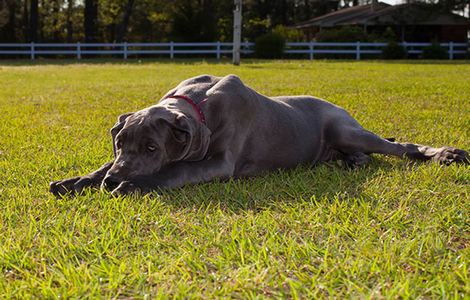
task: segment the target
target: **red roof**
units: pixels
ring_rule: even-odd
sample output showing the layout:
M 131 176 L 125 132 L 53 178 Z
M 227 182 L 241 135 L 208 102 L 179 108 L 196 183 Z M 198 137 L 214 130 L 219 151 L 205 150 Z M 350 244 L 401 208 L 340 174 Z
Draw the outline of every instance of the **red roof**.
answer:
M 294 25 L 295 28 L 316 27 L 330 27 L 346 25 L 405 25 L 409 24 L 418 25 L 470 25 L 469 19 L 459 15 L 449 12 L 439 12 L 429 4 L 413 3 L 396 5 L 392 6 L 386 3 L 380 2 L 374 4 L 370 4 L 352 7 L 343 9 L 317 17 L 313 19 Z

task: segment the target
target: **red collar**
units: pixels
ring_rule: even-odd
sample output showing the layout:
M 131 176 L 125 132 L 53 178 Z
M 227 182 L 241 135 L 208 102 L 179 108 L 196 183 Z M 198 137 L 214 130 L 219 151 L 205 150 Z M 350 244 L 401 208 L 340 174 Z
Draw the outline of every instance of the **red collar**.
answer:
M 185 101 L 190 104 L 197 113 L 199 118 L 199 121 L 205 125 L 206 125 L 206 120 L 204 115 L 201 109 L 200 105 L 202 105 L 208 99 L 205 99 L 199 103 L 199 105 L 190 98 L 186 96 L 182 95 L 172 95 L 170 96 L 169 96 L 165 99 L 174 98 L 181 99 Z

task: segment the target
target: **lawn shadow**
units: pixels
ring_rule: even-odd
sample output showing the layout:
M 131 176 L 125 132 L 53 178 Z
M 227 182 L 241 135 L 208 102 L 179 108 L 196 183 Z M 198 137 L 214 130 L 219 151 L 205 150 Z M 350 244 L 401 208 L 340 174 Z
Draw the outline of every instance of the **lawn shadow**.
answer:
M 34 60 L 26 59 L 0 59 L 0 66 L 34 66 L 49 65 L 53 66 L 82 65 L 99 65 L 103 64 L 114 65 L 128 65 L 163 64 L 172 64 L 191 65 L 208 64 L 212 65 L 223 64 L 231 64 L 232 60 L 228 57 L 223 57 L 220 59 L 203 57 L 181 58 L 172 59 L 163 57 L 158 58 L 152 57 L 130 58 L 126 59 L 115 57 L 97 58 L 83 58 L 79 60 L 72 58 L 65 59 L 61 58 L 38 58 Z M 470 60 L 466 59 L 446 60 L 423 60 L 419 59 L 397 60 L 366 59 L 358 61 L 354 59 L 334 59 L 320 58 L 313 60 L 302 58 L 297 59 L 291 58 L 281 60 L 277 59 L 270 60 L 266 59 L 247 58 L 242 59 L 241 66 L 250 69 L 257 69 L 274 68 L 265 64 L 288 62 L 293 63 L 297 62 L 302 63 L 316 62 L 329 64 L 358 63 L 364 62 L 371 63 L 398 64 L 425 65 L 427 64 L 432 65 L 451 65 L 470 64 Z M 283 69 L 298 69 L 298 66 L 293 67 L 283 66 Z
M 225 182 L 217 182 L 188 186 L 178 189 L 152 194 L 167 205 L 179 209 L 190 207 L 200 209 L 209 206 L 216 207 L 236 213 L 247 211 L 253 211 L 257 212 L 279 206 L 279 202 L 289 205 L 305 202 L 316 201 L 333 201 L 337 198 L 351 197 L 356 198 L 363 197 L 366 184 L 380 173 L 386 172 L 395 168 L 394 164 L 379 158 L 374 158 L 369 166 L 357 169 L 347 169 L 332 163 L 313 166 L 300 166 L 291 170 L 280 170 L 260 176 L 240 179 L 231 179 Z
M 407 60 L 377 60 L 376 62 L 380 63 L 389 64 L 401 64 L 420 65 L 461 65 L 470 64 L 470 60 L 468 59 L 443 60 L 432 60 L 414 59 L 411 59 Z
M 231 59 L 227 58 L 222 58 L 218 60 L 215 58 L 180 58 L 176 59 L 164 58 L 131 58 L 127 59 L 117 58 L 100 58 L 72 59 L 44 59 L 40 58 L 35 60 L 25 59 L 12 59 L 0 60 L 0 66 L 37 66 L 48 65 L 53 66 L 82 65 L 100 65 L 104 64 L 113 65 L 141 65 L 158 63 L 161 64 L 176 64 L 187 65 L 210 64 L 224 64 L 231 63 Z

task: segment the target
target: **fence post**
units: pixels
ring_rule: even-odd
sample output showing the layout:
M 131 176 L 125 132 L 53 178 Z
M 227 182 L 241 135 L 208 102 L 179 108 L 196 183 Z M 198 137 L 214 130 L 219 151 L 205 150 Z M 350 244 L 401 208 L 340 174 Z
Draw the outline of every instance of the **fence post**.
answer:
M 81 47 L 80 42 L 77 42 L 77 59 L 79 59 L 80 61 L 81 57 Z
M 403 47 L 406 53 L 406 56 L 408 56 L 409 52 L 408 54 L 407 42 L 405 41 L 402 42 L 402 47 Z
M 452 41 L 450 41 L 449 44 L 449 59 L 452 60 L 453 60 L 454 56 L 454 45 Z
M 313 60 L 314 58 L 314 48 L 313 41 L 310 41 L 309 48 L 309 52 L 310 60 Z
M 123 54 L 125 60 L 126 59 L 128 58 L 128 51 L 127 42 L 124 42 L 123 45 L 123 52 L 124 50 Z
M 356 42 L 356 60 L 360 60 L 361 58 L 360 46 L 360 42 L 358 42 L 360 41 Z
M 174 44 L 172 40 L 170 43 L 170 58 L 173 59 L 174 57 Z
M 220 52 L 221 48 L 220 41 L 217 41 L 217 46 L 216 44 L 217 50 L 216 55 L 218 60 L 220 60 L 220 56 L 221 56 Z
M 34 42 L 31 42 L 30 47 L 31 54 L 30 52 L 31 61 L 32 60 L 36 59 L 35 58 L 35 49 Z

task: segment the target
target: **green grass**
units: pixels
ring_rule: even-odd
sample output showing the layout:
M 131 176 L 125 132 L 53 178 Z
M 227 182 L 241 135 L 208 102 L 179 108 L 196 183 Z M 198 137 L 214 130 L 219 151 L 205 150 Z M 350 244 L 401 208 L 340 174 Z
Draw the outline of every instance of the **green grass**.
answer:
M 464 298 L 470 296 L 470 168 L 466 166 L 443 167 L 432 163 L 416 163 L 377 155 L 365 169 L 349 170 L 329 165 L 274 172 L 261 177 L 184 187 L 159 195 L 117 198 L 91 190 L 76 198 L 55 199 L 48 191 L 49 181 L 87 173 L 111 158 L 112 147 L 108 131 L 119 114 L 148 106 L 183 79 L 202 73 L 218 75 L 237 74 L 250 86 L 267 95 L 310 94 L 325 98 L 344 107 L 367 128 L 385 137 L 437 146 L 448 145 L 470 150 L 470 64 L 452 63 L 286 61 L 250 61 L 237 68 L 227 63 L 187 62 L 149 62 L 69 64 L 65 62 L 46 61 L 37 66 L 26 62 L 0 62 L 0 298 L 97 298 L 153 298 L 169 296 L 192 298 L 232 297 L 237 298 L 278 297 L 301 298 Z

